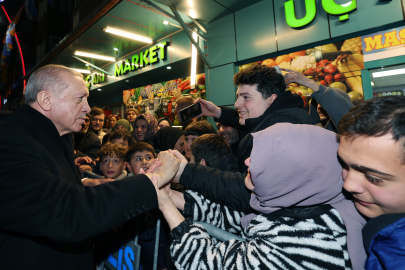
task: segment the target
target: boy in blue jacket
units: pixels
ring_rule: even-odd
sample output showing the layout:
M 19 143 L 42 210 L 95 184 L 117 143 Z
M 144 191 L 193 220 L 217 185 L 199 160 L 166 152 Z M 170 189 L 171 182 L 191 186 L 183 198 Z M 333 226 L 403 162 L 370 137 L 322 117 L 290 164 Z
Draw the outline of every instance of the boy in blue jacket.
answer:
M 363 229 L 363 238 L 368 257 L 364 269 L 405 269 L 405 143 L 405 96 L 389 96 L 387 97 L 374 98 L 355 107 L 339 121 L 340 144 L 338 155 L 342 163 L 343 169 L 344 189 L 353 195 L 356 209 L 369 220 L 367 224 Z

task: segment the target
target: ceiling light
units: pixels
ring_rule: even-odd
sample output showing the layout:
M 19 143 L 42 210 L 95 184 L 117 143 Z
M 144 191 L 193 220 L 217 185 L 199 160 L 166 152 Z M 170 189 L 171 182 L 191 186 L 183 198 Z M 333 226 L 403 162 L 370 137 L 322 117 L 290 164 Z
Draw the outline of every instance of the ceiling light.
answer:
M 84 73 L 89 74 L 90 72 L 90 70 L 80 69 L 73 69 L 72 67 L 72 70 L 74 70 L 80 73 Z
M 193 44 L 192 46 L 192 51 L 191 68 L 191 72 L 190 83 L 191 89 L 195 89 L 196 76 L 197 60 L 197 50 L 195 46 Z M 198 39 L 198 37 L 197 35 L 194 31 L 193 34 L 193 38 L 196 43 Z
M 89 66 L 89 64 L 84 65 L 87 66 Z
M 188 0 L 189 7 L 191 7 L 192 9 L 193 5 L 193 0 Z
M 183 28 L 181 26 L 171 23 L 167 21 L 163 21 L 163 24 L 167 25 L 171 25 L 179 28 Z
M 371 82 L 371 85 L 374 86 L 374 84 L 375 83 Z
M 103 89 L 98 89 L 98 91 L 101 91 Z
M 195 19 L 196 18 L 196 14 L 194 10 L 192 8 L 190 11 L 190 16 Z
M 395 75 L 405 74 L 405 68 L 401 68 L 403 69 L 398 69 L 386 71 L 375 72 L 372 74 L 374 78 L 390 76 Z
M 170 23 L 167 21 L 163 21 L 163 25 L 164 24 L 166 25 Z
M 169 67 L 168 65 L 167 69 L 171 69 L 170 65 Z
M 115 61 L 115 58 L 101 55 L 99 55 L 88 53 L 77 51 L 76 50 L 75 55 L 88 57 L 91 58 L 99 59 L 104 60 L 111 61 Z
M 115 51 L 118 51 L 118 48 L 114 48 Z
M 153 42 L 152 39 L 145 37 L 141 36 L 131 33 L 116 29 L 108 27 L 104 29 L 104 31 L 110 33 L 121 36 L 136 40 L 141 41 L 148 43 L 152 43 Z

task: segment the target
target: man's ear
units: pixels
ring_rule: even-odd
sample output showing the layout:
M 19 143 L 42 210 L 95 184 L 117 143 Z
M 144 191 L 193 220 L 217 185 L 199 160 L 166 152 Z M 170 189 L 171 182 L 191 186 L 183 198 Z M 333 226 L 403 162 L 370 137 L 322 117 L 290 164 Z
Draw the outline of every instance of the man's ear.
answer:
M 206 161 L 203 159 L 201 159 L 199 163 L 200 164 L 204 166 L 208 166 L 206 164 Z
M 276 94 L 272 94 L 267 100 L 268 100 L 268 107 L 272 104 L 277 97 L 277 95 Z
M 129 163 L 127 162 L 125 162 L 125 165 L 127 169 L 131 172 L 132 172 L 132 168 L 131 168 Z M 125 167 L 124 168 L 125 170 Z
M 50 92 L 46 91 L 40 91 L 37 96 L 37 102 L 40 107 L 45 111 L 49 111 L 51 109 L 52 105 L 52 95 Z

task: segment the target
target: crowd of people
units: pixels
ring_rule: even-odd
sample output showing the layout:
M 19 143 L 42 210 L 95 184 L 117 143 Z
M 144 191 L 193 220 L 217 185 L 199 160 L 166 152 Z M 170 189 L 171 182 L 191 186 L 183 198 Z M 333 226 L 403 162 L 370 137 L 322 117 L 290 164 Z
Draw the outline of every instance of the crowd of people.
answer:
M 402 269 L 405 256 L 405 164 L 405 97 L 399 96 L 373 98 L 354 107 L 345 91 L 320 85 L 298 72 L 286 69 L 284 76 L 268 66 L 254 65 L 234 75 L 234 84 L 238 86 L 234 108 L 216 106 L 211 102 L 186 96 L 179 99 L 174 110 L 178 118 L 181 110 L 197 102 L 202 106 L 202 116 L 213 117 L 217 128 L 197 117 L 176 129 L 168 118 L 157 119 L 150 113 L 140 113 L 135 109 L 126 110 L 125 120 L 114 114 L 107 117 L 102 109 L 88 106 L 89 92 L 81 74 L 57 64 L 41 67 L 31 75 L 25 91 L 25 106 L 0 120 L 0 255 L 4 269 L 102 269 L 104 261 L 137 234 L 141 248 L 141 269 L 153 269 L 156 234 L 160 235 L 157 269 Z M 302 97 L 285 90 L 288 83 L 296 83 L 314 90 L 308 113 L 305 109 Z M 209 223 L 235 236 L 224 242 L 210 235 L 201 222 Z M 99 177 L 86 177 L 86 171 Z

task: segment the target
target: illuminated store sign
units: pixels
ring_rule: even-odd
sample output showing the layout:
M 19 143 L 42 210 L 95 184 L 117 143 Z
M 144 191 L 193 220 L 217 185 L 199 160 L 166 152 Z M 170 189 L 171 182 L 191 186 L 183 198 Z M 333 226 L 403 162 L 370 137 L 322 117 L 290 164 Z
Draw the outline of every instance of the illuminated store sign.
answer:
M 299 28 L 307 25 L 312 22 L 315 18 L 317 13 L 317 9 L 316 0 L 305 0 L 306 15 L 303 18 L 299 19 L 296 18 L 295 11 L 294 0 L 290 0 L 284 3 L 285 11 L 286 21 L 289 26 L 293 28 Z M 348 13 L 357 9 L 357 5 L 356 0 L 353 0 L 343 5 L 334 3 L 334 0 L 322 0 L 322 7 L 328 14 L 333 15 L 339 16 L 339 21 L 344 21 L 349 19 L 349 15 Z
M 140 68 L 145 67 L 150 64 L 154 64 L 161 60 L 165 60 L 167 55 L 167 46 L 170 44 L 166 41 L 165 41 L 144 51 L 139 54 L 134 55 L 130 58 L 125 61 L 122 61 L 116 64 L 115 63 L 115 68 L 114 75 L 117 77 L 125 74 L 130 71 L 134 71 Z
M 91 87 L 91 85 L 95 85 L 100 83 L 105 82 L 106 78 L 104 73 L 100 74 L 98 73 L 95 73 L 88 75 L 85 80 L 87 85 L 87 87 Z

